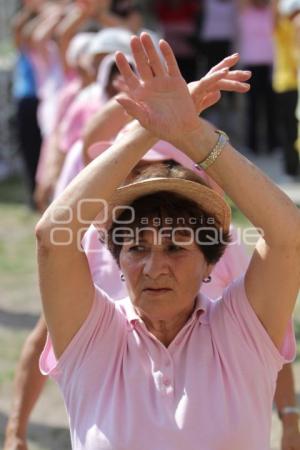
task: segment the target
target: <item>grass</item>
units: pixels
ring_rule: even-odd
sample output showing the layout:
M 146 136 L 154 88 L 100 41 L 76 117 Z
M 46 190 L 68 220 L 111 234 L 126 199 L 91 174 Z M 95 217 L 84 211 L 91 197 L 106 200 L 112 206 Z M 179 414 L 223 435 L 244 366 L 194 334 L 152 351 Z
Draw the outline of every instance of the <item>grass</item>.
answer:
M 0 204 L 9 204 L 13 209 L 16 204 L 21 204 L 23 205 L 26 201 L 26 187 L 24 182 L 19 176 L 15 175 L 3 180 L 0 184 Z

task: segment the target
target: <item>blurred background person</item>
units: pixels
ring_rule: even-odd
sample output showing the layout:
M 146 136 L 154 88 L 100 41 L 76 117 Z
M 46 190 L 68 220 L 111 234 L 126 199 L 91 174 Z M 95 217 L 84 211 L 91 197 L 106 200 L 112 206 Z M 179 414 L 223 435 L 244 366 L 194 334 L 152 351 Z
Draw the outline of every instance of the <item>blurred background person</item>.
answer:
M 251 88 L 246 97 L 246 115 L 245 120 L 247 132 L 246 133 L 245 143 L 248 150 L 255 154 L 261 153 L 263 146 L 268 153 L 272 153 L 278 146 L 275 95 L 272 86 L 272 76 L 274 55 L 273 38 L 273 19 L 271 3 L 269 0 L 241 0 L 239 3 L 238 26 L 238 36 L 237 47 L 240 54 L 240 61 L 243 66 L 252 72 Z M 262 129 L 264 132 L 262 137 Z
M 235 44 L 237 20 L 236 0 L 203 0 L 199 2 L 200 8 L 197 21 L 198 69 L 200 74 L 206 73 L 209 68 L 214 66 L 221 60 L 230 54 L 235 50 Z M 221 101 L 208 111 L 205 117 L 219 127 L 235 133 L 235 121 L 233 115 L 236 108 L 235 99 L 235 94 L 231 92 L 222 97 Z M 227 113 L 230 107 L 230 115 Z
M 30 48 L 26 33 L 26 29 L 32 20 L 37 17 L 39 10 L 39 6 L 38 2 L 28 1 L 20 4 L 19 8 L 13 20 L 12 27 L 14 42 L 17 50 L 17 54 L 13 77 L 13 96 L 16 106 L 17 126 L 19 141 L 19 148 L 23 160 L 29 195 L 28 205 L 32 208 L 34 208 L 33 194 L 35 189 L 35 176 L 40 153 L 42 139 L 37 117 L 38 106 L 39 102 L 37 90 L 37 82 L 33 64 L 30 55 Z
M 160 25 L 163 36 L 170 44 L 174 50 L 176 58 L 183 76 L 187 82 L 193 81 L 197 76 L 197 47 L 195 43 L 197 16 L 199 12 L 199 2 L 195 0 L 154 0 L 154 6 L 157 18 Z
M 281 1 L 273 0 L 275 24 L 275 66 L 273 80 L 274 88 L 277 94 L 279 121 L 279 127 L 283 152 L 283 167 L 286 174 L 293 177 L 299 175 L 299 152 L 298 127 L 300 115 L 298 83 L 300 59 L 299 54 L 300 43 L 299 34 L 299 22 L 300 2 L 295 0 L 292 1 L 288 0 Z

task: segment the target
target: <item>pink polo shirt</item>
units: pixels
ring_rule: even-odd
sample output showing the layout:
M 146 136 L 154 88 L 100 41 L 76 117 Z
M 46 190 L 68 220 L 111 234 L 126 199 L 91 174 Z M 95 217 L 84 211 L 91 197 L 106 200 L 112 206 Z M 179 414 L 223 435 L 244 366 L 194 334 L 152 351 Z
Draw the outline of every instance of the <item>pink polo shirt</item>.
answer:
M 268 6 L 259 8 L 259 7 L 250 6 L 243 8 L 238 16 L 239 36 L 238 50 L 240 54 L 240 63 L 247 65 L 269 65 L 273 63 L 273 30 L 274 26 L 273 21 L 273 14 L 271 6 Z
M 249 304 L 244 288 L 244 279 L 240 278 L 226 289 L 222 299 L 214 303 L 203 295 L 199 295 L 192 316 L 167 348 L 150 333 L 135 311 L 129 299 L 114 302 L 102 291 L 97 288 L 94 302 L 88 317 L 57 363 L 49 337 L 40 360 L 40 367 L 44 374 L 49 374 L 58 382 L 64 398 L 70 422 L 72 449 L 80 450 L 268 450 L 273 396 L 278 372 L 285 361 L 290 361 L 295 355 L 295 342 L 291 328 L 287 332 L 282 354 L 277 350 Z
M 99 86 L 96 82 L 84 88 L 81 92 L 80 92 L 72 103 L 61 123 L 60 128 L 60 140 L 59 144 L 60 150 L 66 153 L 69 151 L 74 143 L 81 138 L 81 134 L 87 122 L 101 107 L 100 95 L 101 91 Z

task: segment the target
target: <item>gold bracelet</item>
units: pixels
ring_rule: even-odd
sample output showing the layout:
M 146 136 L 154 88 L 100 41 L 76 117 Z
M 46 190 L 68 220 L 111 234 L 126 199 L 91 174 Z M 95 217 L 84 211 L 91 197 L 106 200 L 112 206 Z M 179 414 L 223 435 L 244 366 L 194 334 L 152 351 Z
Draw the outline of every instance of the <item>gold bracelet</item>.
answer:
M 220 130 L 215 130 L 215 132 L 219 135 L 218 140 L 216 144 L 210 152 L 204 161 L 196 163 L 195 164 L 194 166 L 199 170 L 204 169 L 202 170 L 206 170 L 214 163 L 221 153 L 226 144 L 229 142 L 229 138 L 227 134 L 224 131 Z

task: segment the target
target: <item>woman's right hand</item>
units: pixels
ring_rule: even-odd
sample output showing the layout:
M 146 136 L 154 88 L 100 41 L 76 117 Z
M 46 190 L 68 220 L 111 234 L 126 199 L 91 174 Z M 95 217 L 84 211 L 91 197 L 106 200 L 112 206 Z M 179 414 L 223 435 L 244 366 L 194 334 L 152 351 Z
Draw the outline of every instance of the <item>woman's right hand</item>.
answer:
M 134 37 L 131 44 L 132 51 L 140 78 L 133 72 L 124 55 L 120 52 L 116 56 L 116 61 L 126 85 L 125 93 L 118 96 L 118 101 L 130 115 L 138 120 L 143 127 L 147 129 L 158 138 L 171 142 L 178 147 L 178 143 L 188 134 L 199 126 L 197 111 L 201 112 L 219 100 L 221 90 L 234 90 L 240 92 L 246 92 L 250 87 L 245 81 L 250 78 L 251 72 L 237 71 L 230 72 L 229 70 L 238 60 L 238 55 L 234 55 L 224 60 L 216 66 L 204 77 L 200 81 L 188 85 L 194 99 L 189 95 L 189 91 L 179 69 L 174 55 L 169 45 L 164 41 L 159 42 L 164 61 L 162 61 L 148 34 L 143 33 L 140 38 Z
M 116 98 L 128 114 L 137 119 L 141 125 L 156 137 L 170 142 L 176 146 L 181 139 L 199 126 L 198 115 L 188 90 L 186 83 L 181 74 L 171 47 L 164 41 L 160 41 L 160 47 L 164 61 L 161 60 L 149 34 L 143 32 L 140 37 L 134 36 L 131 40 L 131 48 L 139 76 L 134 73 L 124 54 L 119 51 L 116 55 L 116 63 L 128 87 L 128 91 Z

